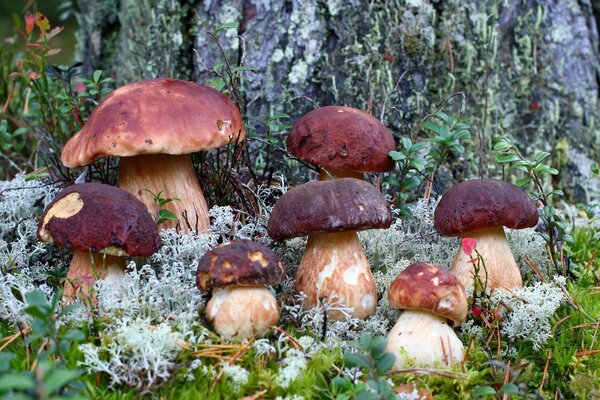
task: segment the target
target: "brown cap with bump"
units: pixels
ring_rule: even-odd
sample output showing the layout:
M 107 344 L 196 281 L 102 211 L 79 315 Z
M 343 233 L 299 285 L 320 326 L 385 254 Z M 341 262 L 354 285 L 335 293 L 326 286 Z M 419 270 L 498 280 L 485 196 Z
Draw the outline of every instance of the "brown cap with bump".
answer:
M 87 165 L 105 156 L 133 156 L 143 154 L 185 154 L 225 146 L 231 141 L 244 140 L 245 134 L 241 114 L 235 103 L 215 89 L 191 82 L 167 78 L 157 78 L 128 84 L 117 89 L 104 98 L 92 113 L 85 126 L 67 142 L 62 152 L 61 160 L 64 165 L 71 168 Z
M 480 229 L 498 226 L 503 226 L 513 229 L 522 229 L 535 226 L 538 221 L 538 213 L 534 204 L 527 194 L 515 185 L 496 179 L 475 179 L 460 183 L 449 189 L 439 202 L 434 214 L 434 224 L 438 233 L 443 236 L 461 236 Z
M 312 234 L 334 232 L 387 228 L 391 225 L 392 217 L 390 206 L 382 194 L 372 185 L 365 181 L 353 178 L 344 178 L 328 181 L 315 181 L 300 185 L 290 190 L 279 198 L 272 211 L 267 228 L 268 234 L 275 240 L 279 240 Z
M 271 249 L 252 241 L 243 239 L 237 239 L 230 242 L 224 243 L 208 251 L 199 261 L 196 278 L 197 287 L 202 291 L 207 292 L 216 287 L 235 285 L 273 285 L 281 282 L 285 275 L 285 269 L 283 264 Z
M 411 265 L 401 272 L 391 285 L 388 292 L 388 299 L 391 307 L 410 310 L 422 310 L 431 312 L 453 321 L 455 326 L 460 325 L 467 317 L 467 299 L 464 287 L 453 273 L 439 266 L 434 266 L 424 262 L 418 262 Z
M 160 245 L 157 225 L 148 212 L 145 206 L 131 194 L 113 186 L 96 183 L 83 183 L 70 186 L 61 191 L 42 214 L 38 228 L 38 240 L 45 242 L 53 242 L 59 246 L 71 250 L 101 252 L 118 256 L 148 256 L 156 252 Z
M 384 172 L 394 169 L 394 163 L 387 153 L 396 149 L 394 138 L 388 129 L 376 118 L 367 112 L 349 107 L 335 106 L 327 106 L 315 109 L 306 114 L 297 121 L 291 129 L 288 138 L 288 150 L 301 160 L 327 168 L 365 172 Z

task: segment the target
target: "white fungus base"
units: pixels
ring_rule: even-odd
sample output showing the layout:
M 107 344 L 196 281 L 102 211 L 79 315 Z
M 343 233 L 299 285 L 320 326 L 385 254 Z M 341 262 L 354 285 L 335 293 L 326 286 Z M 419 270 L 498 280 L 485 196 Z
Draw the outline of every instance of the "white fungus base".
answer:
M 409 311 L 404 311 L 388 335 L 388 342 L 386 351 L 392 353 L 397 357 L 393 368 L 400 369 L 411 367 L 426 367 L 445 366 L 462 361 L 464 357 L 464 347 L 452 328 L 447 324 L 446 319 L 425 311 Z

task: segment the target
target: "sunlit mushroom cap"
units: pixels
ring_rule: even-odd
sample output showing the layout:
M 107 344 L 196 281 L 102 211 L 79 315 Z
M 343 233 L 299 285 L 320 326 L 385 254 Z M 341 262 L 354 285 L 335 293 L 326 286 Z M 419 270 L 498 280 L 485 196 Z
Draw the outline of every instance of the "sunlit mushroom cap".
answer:
M 382 194 L 372 185 L 365 181 L 353 178 L 344 178 L 328 181 L 315 181 L 300 185 L 290 190 L 279 198 L 272 211 L 267 227 L 268 233 L 274 240 L 279 240 L 320 233 L 352 231 L 387 228 L 391 225 L 392 219 L 390 206 Z
M 395 150 L 395 144 L 392 134 L 379 120 L 367 112 L 349 107 L 335 106 L 327 106 L 315 109 L 306 114 L 297 121 L 291 129 L 288 138 L 288 150 L 299 159 L 327 168 L 365 172 L 382 172 L 392 170 L 395 162 L 387 155 L 390 151 Z
M 72 250 L 99 252 L 119 256 L 148 256 L 156 252 L 160 244 L 157 225 L 143 204 L 129 193 L 109 185 L 94 183 L 83 183 L 70 186 L 60 192 L 42 214 L 38 228 L 38 240 L 45 242 L 52 242 L 61 247 Z
M 120 156 L 124 157 L 145 154 L 185 154 L 227 145 L 230 141 L 243 140 L 245 135 L 241 114 L 234 102 L 215 89 L 191 82 L 166 78 L 156 78 L 128 84 L 117 89 L 104 98 L 92 113 L 85 126 L 67 142 L 62 152 L 61 160 L 64 165 L 71 168 L 87 165 L 105 156 Z
M 446 318 L 452 320 L 456 326 L 460 325 L 467 315 L 467 300 L 464 287 L 453 273 L 441 267 L 435 266 L 423 262 L 419 262 L 411 265 L 401 272 L 391 285 L 388 292 L 388 298 L 391 308 L 428 311 Z
M 470 232 L 491 227 L 503 226 L 513 229 L 522 229 L 535 226 L 538 221 L 538 213 L 534 204 L 527 194 L 515 185 L 496 179 L 477 179 L 461 182 L 448 190 L 439 202 L 434 214 L 434 222 L 437 232 L 443 236 L 461 236 Z
M 285 275 L 284 265 L 270 248 L 249 240 L 237 239 L 217 246 L 206 253 L 199 261 L 196 278 L 197 287 L 202 291 L 207 292 L 216 287 L 220 287 L 236 285 L 273 285 L 281 282 Z

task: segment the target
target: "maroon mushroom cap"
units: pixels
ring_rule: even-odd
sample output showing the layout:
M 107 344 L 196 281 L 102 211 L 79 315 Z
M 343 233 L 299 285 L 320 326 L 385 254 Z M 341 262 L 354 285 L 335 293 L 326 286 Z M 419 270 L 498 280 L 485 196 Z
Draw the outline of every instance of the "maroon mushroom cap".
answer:
M 113 186 L 96 183 L 83 183 L 70 186 L 61 191 L 45 210 L 41 217 L 38 229 L 38 240 L 45 242 L 53 242 L 59 246 L 71 250 L 102 252 L 114 255 L 148 256 L 156 252 L 160 244 L 157 225 L 148 212 L 145 206 L 131 194 Z
M 395 144 L 392 134 L 378 119 L 366 112 L 354 108 L 337 106 L 327 106 L 318 108 L 306 114 L 297 121 L 291 129 L 288 138 L 288 150 L 301 160 L 327 168 L 365 172 L 382 172 L 392 170 L 395 162 L 387 155 L 390 151 L 395 150 Z
M 284 265 L 270 248 L 249 240 L 237 239 L 217 246 L 206 253 L 199 261 L 196 278 L 197 285 L 200 290 L 207 292 L 216 287 L 236 285 L 273 285 L 281 282 L 285 275 Z
M 387 228 L 391 225 L 392 219 L 390 206 L 382 194 L 370 183 L 354 178 L 344 178 L 328 181 L 316 181 L 297 186 L 284 194 L 276 203 L 271 214 L 267 227 L 268 233 L 274 240 L 281 240 L 301 236 L 320 233 L 350 231 L 357 231 L 369 229 Z
M 391 307 L 410 310 L 421 310 L 428 311 L 446 318 L 452 320 L 456 326 L 463 322 L 467 315 L 468 304 L 465 290 L 463 285 L 453 273 L 441 267 L 422 262 L 418 262 L 411 265 L 401 272 L 391 285 L 388 292 L 388 299 Z
M 438 233 L 443 236 L 461 236 L 470 232 L 490 227 L 503 226 L 513 229 L 522 229 L 535 226 L 538 221 L 538 213 L 534 204 L 528 195 L 515 185 L 496 179 L 475 179 L 460 183 L 449 189 L 439 202 L 434 214 L 434 224 Z

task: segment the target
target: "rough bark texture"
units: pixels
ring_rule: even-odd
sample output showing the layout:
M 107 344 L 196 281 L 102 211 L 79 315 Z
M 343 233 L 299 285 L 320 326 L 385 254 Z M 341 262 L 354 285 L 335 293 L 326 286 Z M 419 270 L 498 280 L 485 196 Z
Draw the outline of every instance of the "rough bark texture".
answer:
M 222 70 L 223 54 L 207 31 L 222 27 L 217 34 L 223 51 L 232 66 L 242 62 L 257 72 L 243 71 L 241 93 L 244 112 L 254 117 L 280 111 L 290 114 L 294 120 L 315 106 L 313 101 L 321 105 L 340 104 L 368 110 L 382 119 L 397 135 L 408 134 L 416 122 L 458 90 L 466 93 L 465 103 L 456 97 L 443 109 L 471 116 L 483 140 L 483 149 L 489 152 L 493 135 L 506 134 L 517 138 L 526 153 L 536 148 L 554 152 L 553 164 L 561 170 L 562 184 L 575 201 L 587 200 L 590 194 L 585 182 L 592 159 L 599 159 L 600 145 L 598 86 L 599 67 L 598 6 L 591 0 L 431 1 L 423 0 L 352 1 L 332 0 L 217 0 L 180 4 L 174 0 L 145 0 L 134 7 L 131 0 L 105 0 L 96 2 L 81 1 L 80 57 L 95 68 L 101 67 L 115 72 L 119 82 L 163 75 L 206 82 L 216 77 L 206 71 L 205 66 Z M 476 172 L 472 170 L 464 173 L 473 176 Z

